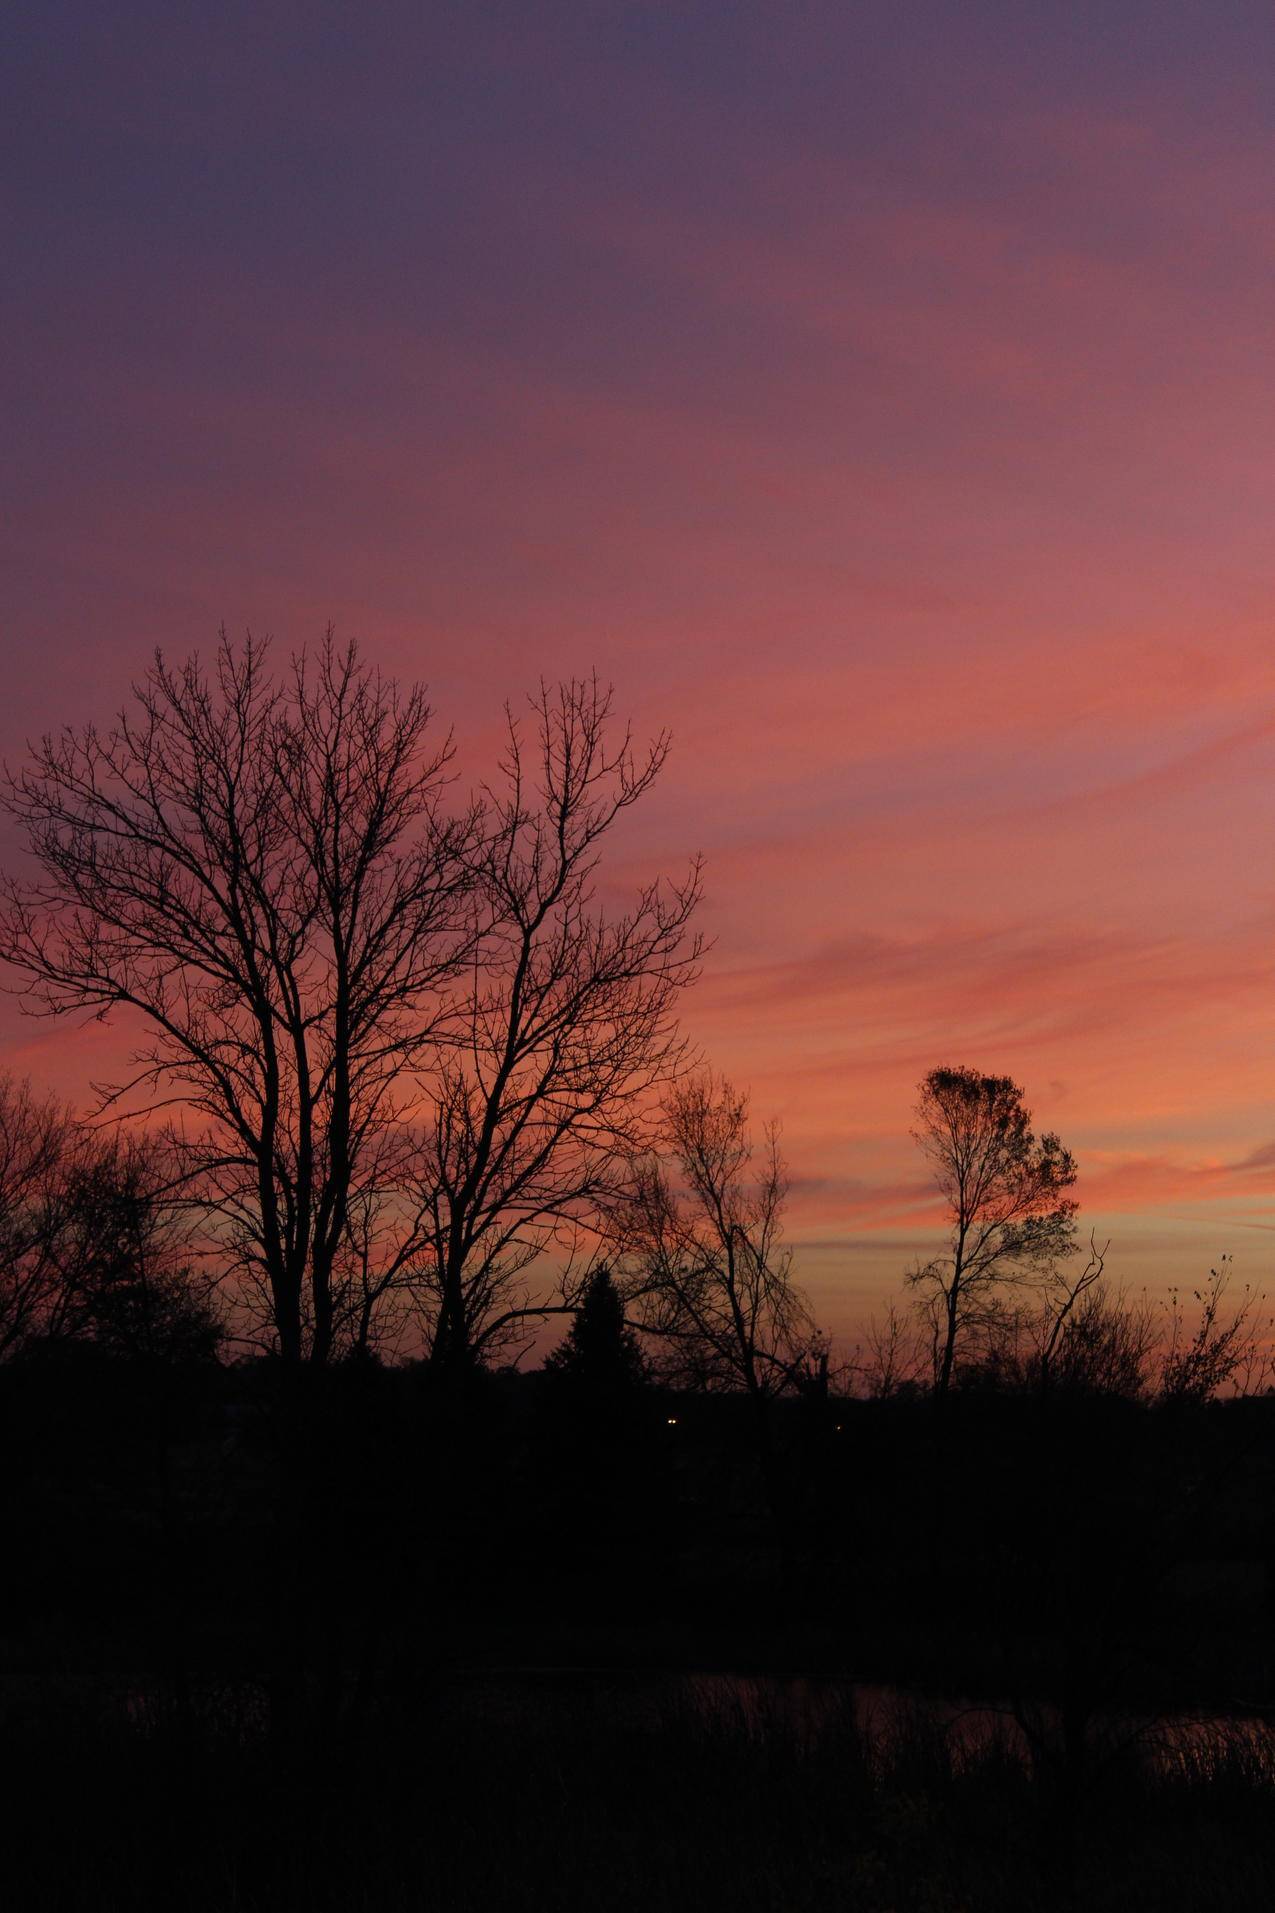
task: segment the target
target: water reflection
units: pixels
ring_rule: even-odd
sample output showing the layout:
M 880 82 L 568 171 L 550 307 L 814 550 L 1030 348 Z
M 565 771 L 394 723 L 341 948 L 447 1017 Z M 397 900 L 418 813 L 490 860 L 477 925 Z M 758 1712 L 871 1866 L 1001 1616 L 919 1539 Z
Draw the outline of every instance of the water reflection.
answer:
M 775 1741 L 797 1752 L 834 1751 L 840 1739 L 848 1757 L 896 1759 L 903 1748 L 915 1755 L 929 1745 L 955 1772 L 998 1756 L 1037 1770 L 1075 1757 L 1074 1726 L 1055 1708 L 927 1695 L 895 1685 L 810 1677 L 712 1671 L 692 1672 L 556 1667 L 476 1668 L 437 1674 L 419 1704 L 458 1710 L 496 1734 L 514 1733 L 528 1722 L 582 1709 L 615 1725 L 651 1730 L 692 1728 L 713 1738 Z M 1080 1753 L 1095 1770 L 1125 1759 L 1163 1777 L 1201 1783 L 1224 1778 L 1275 1785 L 1275 1724 L 1258 1715 L 1180 1712 L 1093 1716 L 1084 1723 Z M 240 1742 L 267 1730 L 272 1706 L 269 1687 L 255 1681 L 209 1680 L 195 1683 L 178 1696 L 166 1684 L 130 1684 L 117 1696 L 135 1727 L 159 1727 L 179 1707 L 221 1738 Z

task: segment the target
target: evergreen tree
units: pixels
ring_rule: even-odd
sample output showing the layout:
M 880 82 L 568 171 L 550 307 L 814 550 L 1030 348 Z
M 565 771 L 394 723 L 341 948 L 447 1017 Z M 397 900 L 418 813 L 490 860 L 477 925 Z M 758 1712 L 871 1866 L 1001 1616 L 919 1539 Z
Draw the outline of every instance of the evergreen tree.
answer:
M 594 1274 L 563 1343 L 547 1358 L 544 1369 L 579 1398 L 596 1405 L 628 1399 L 648 1382 L 647 1364 L 634 1331 L 626 1324 L 623 1300 L 605 1266 Z
M 545 1478 L 554 1484 L 549 1522 L 561 1561 L 568 1562 L 581 1587 L 610 1585 L 618 1559 L 635 1525 L 648 1528 L 653 1520 L 650 1430 L 655 1405 L 647 1387 L 648 1367 L 635 1331 L 626 1324 L 623 1299 L 604 1267 L 590 1281 L 566 1337 L 545 1363 L 541 1432 Z

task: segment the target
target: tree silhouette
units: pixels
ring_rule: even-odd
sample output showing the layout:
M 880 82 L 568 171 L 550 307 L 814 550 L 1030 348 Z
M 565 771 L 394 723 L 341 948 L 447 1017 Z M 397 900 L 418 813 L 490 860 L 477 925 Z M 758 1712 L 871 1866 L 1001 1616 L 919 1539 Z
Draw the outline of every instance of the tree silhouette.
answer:
M 667 1528 L 672 1501 L 667 1444 L 653 1440 L 657 1410 L 650 1388 L 650 1371 L 636 1334 L 626 1322 L 623 1298 L 606 1265 L 589 1278 L 565 1338 L 545 1361 L 538 1396 L 537 1430 L 546 1516 L 558 1573 L 566 1573 L 583 1594 L 622 1569 L 636 1532 L 652 1545 Z
M 1272 1368 L 1270 1353 L 1260 1339 L 1263 1326 L 1256 1313 L 1265 1297 L 1246 1286 L 1227 1314 L 1223 1307 L 1232 1276 L 1231 1257 L 1222 1256 L 1219 1267 L 1211 1270 L 1207 1283 L 1192 1293 L 1198 1310 L 1194 1332 L 1188 1331 L 1179 1293 L 1175 1288 L 1170 1294 L 1168 1339 L 1160 1358 L 1159 1396 L 1164 1402 L 1199 1405 L 1209 1401 L 1224 1387 L 1238 1383 L 1239 1393 L 1256 1393 L 1269 1384 Z
M 108 735 L 91 728 L 44 739 L 26 770 L 8 778 L 4 801 L 27 835 L 40 875 L 5 883 L 0 954 L 24 973 L 26 1007 L 49 1015 L 127 1013 L 142 1032 L 132 1078 L 103 1092 L 116 1113 L 169 1110 L 187 1197 L 202 1204 L 217 1249 L 283 1360 L 322 1363 L 345 1348 L 367 1349 L 411 1299 L 437 1367 L 464 1366 L 519 1337 L 529 1316 L 574 1306 L 581 1270 L 574 1261 L 550 1302 L 529 1293 L 523 1271 L 587 1227 L 645 1133 L 642 1109 L 681 1054 L 673 1006 L 699 955 L 688 924 L 699 893 L 696 867 L 681 886 L 649 881 L 624 913 L 604 914 L 593 895 L 600 839 L 649 788 L 667 755 L 667 736 L 636 756 L 628 733 L 611 736 L 610 695 L 593 680 L 539 692 L 531 741 L 512 717 L 499 778 L 453 815 L 444 805 L 453 745 L 436 739 L 424 690 L 383 679 L 328 633 L 318 651 L 272 677 L 264 644 L 221 641 L 210 672 L 195 658 L 175 670 L 159 655 Z
M 396 1181 L 396 1084 L 403 1068 L 435 1040 L 443 988 L 473 945 L 465 851 L 469 820 L 447 818 L 441 808 L 451 742 L 432 743 L 431 711 L 419 687 L 404 692 L 361 665 L 353 645 L 339 650 L 329 632 L 315 657 L 299 654 L 281 680 L 268 675 L 266 646 L 222 638 L 210 673 L 194 658 L 175 670 L 159 654 L 113 728 L 47 736 L 5 794 L 42 872 L 33 882 L 8 881 L 0 953 L 25 974 L 27 1007 L 52 1014 L 130 1012 L 143 1031 L 131 1080 L 111 1087 L 106 1100 L 124 1109 L 182 1107 L 186 1180 L 215 1219 L 219 1243 L 260 1301 L 284 1360 L 325 1360 L 342 1337 L 349 1300 L 348 1229 L 352 1205 Z
M 28 1084 L 0 1077 L 0 1361 L 37 1344 L 89 1342 L 116 1356 L 181 1361 L 211 1357 L 222 1334 L 206 1280 L 191 1264 L 187 1222 L 172 1201 L 172 1161 L 161 1139 L 128 1137 L 84 1127 L 56 1100 L 38 1097 Z
M 909 1273 L 929 1328 L 935 1389 L 942 1396 L 949 1389 L 958 1352 L 971 1337 L 988 1340 L 1003 1322 L 1007 1296 L 1024 1283 L 1045 1278 L 1075 1249 L 1075 1202 L 1066 1194 L 1076 1181 L 1075 1161 L 1054 1133 L 1035 1137 L 1022 1091 L 1010 1078 L 983 1074 L 967 1068 L 941 1067 L 931 1071 L 921 1083 L 914 1136 L 929 1161 L 950 1221 L 947 1251 Z
M 72 1160 L 66 1180 L 60 1255 L 66 1299 L 60 1325 L 62 1335 L 89 1341 L 113 1357 L 181 1365 L 213 1358 L 220 1346 L 224 1328 L 214 1303 L 213 1282 L 202 1260 L 193 1258 L 189 1217 L 171 1201 L 172 1155 L 158 1142 L 137 1136 L 90 1135 Z
M 424 1243 L 412 1269 L 435 1368 L 461 1368 L 525 1336 L 529 1319 L 573 1310 L 590 1265 L 572 1256 L 581 1235 L 615 1199 L 630 1156 L 651 1134 L 651 1095 L 677 1068 L 683 1048 L 674 1017 L 678 995 L 695 976 L 701 945 L 689 928 L 700 891 L 697 864 L 682 883 L 646 882 L 624 911 L 607 914 L 594 893 L 602 840 L 651 787 L 667 756 L 667 735 L 635 754 L 629 730 L 612 735 L 611 694 L 593 679 L 542 689 L 531 705 L 530 734 L 511 714 L 499 779 L 483 791 L 483 828 L 471 865 L 480 928 L 452 1041 L 425 1086 L 430 1100 L 419 1188 Z M 529 1293 L 524 1272 L 554 1247 L 566 1256 L 565 1274 L 549 1299 Z
M 760 1412 L 769 1397 L 798 1388 L 809 1379 L 821 1344 L 806 1303 L 792 1279 L 791 1254 L 781 1239 L 787 1179 L 775 1125 L 766 1128 L 759 1155 L 749 1131 L 748 1101 L 726 1081 L 705 1074 L 676 1085 L 664 1101 L 660 1149 L 634 1162 L 628 1198 L 615 1221 L 629 1272 L 628 1289 L 635 1320 L 655 1340 L 661 1372 L 681 1384 L 713 1390 L 743 1390 Z
M 74 1131 L 70 1114 L 52 1099 L 39 1099 L 30 1084 L 0 1076 L 0 1359 L 18 1351 L 31 1336 L 47 1332 L 61 1305 L 62 1291 L 57 1243 L 62 1224 L 62 1173 Z
M 592 1274 L 563 1342 L 546 1358 L 544 1369 L 578 1396 L 605 1401 L 623 1398 L 645 1385 L 649 1368 L 634 1331 L 626 1324 L 624 1300 L 605 1265 Z

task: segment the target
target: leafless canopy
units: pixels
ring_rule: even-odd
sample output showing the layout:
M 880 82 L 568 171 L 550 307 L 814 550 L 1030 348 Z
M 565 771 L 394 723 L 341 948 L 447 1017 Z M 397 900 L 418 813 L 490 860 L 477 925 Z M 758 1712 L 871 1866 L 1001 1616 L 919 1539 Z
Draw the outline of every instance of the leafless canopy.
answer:
M 697 865 L 680 884 L 645 882 L 627 908 L 608 914 L 597 898 L 597 872 L 603 837 L 653 785 L 668 752 L 666 735 L 638 754 L 627 730 L 614 731 L 610 694 L 593 679 L 540 690 L 525 721 L 510 716 L 500 776 L 484 790 L 482 831 L 471 866 L 480 924 L 453 1041 L 423 1080 L 430 1102 L 421 1172 L 422 1246 L 412 1265 L 433 1359 L 441 1367 L 490 1352 L 523 1336 L 528 1318 L 572 1308 L 592 1264 L 579 1239 L 614 1202 L 626 1161 L 648 1138 L 653 1092 L 677 1071 L 684 1051 L 674 1016 L 678 995 L 695 974 L 701 946 L 689 927 L 700 889 Z M 530 1294 L 523 1272 L 552 1248 L 564 1271 L 550 1299 Z
M 189 1251 L 187 1218 L 169 1196 L 169 1163 L 156 1139 L 87 1129 L 56 1101 L 35 1095 L 28 1084 L 0 1077 L 0 1362 L 18 1355 L 36 1343 L 88 1338 L 118 1355 L 180 1357 L 211 1351 L 219 1332 L 208 1283 Z
M 220 642 L 210 672 L 195 658 L 176 670 L 159 654 L 109 734 L 93 728 L 44 738 L 27 769 L 7 779 L 7 805 L 24 827 L 39 873 L 33 882 L 8 881 L 0 953 L 25 974 L 27 1007 L 48 1013 L 134 1011 L 142 1032 L 132 1077 L 102 1091 L 116 1111 L 167 1106 L 180 1112 L 187 1186 L 205 1205 L 286 1359 L 325 1359 L 348 1327 L 349 1312 L 390 1275 L 350 1259 L 350 1213 L 396 1179 L 396 1081 L 434 1040 L 446 987 L 474 947 L 468 854 L 472 821 L 443 813 L 450 741 L 435 742 L 423 691 L 399 692 L 328 635 L 315 657 L 297 656 L 282 681 L 268 674 L 263 644 Z
M 767 1126 L 759 1149 L 749 1134 L 748 1103 L 727 1081 L 701 1074 L 676 1086 L 664 1102 L 660 1150 L 634 1162 L 629 1198 L 616 1220 L 626 1268 L 630 1318 L 653 1340 L 664 1375 L 683 1385 L 746 1392 L 757 1404 L 809 1380 L 823 1347 L 803 1296 L 792 1280 L 791 1255 L 781 1239 L 787 1179 L 775 1125 Z
M 4 1077 L 0 1079 L 0 1360 L 21 1347 L 30 1336 L 54 1331 L 64 1303 L 60 1249 L 65 1222 L 64 1162 L 74 1140 L 74 1124 L 58 1103 L 36 1097 L 28 1084 Z
M 1002 1386 L 1034 1392 L 1116 1396 L 1131 1400 L 1141 1398 L 1150 1388 L 1151 1364 L 1161 1329 L 1157 1311 L 1145 1297 L 1132 1297 L 1106 1280 L 1105 1267 L 1109 1244 L 1100 1244 L 1091 1232 L 1088 1255 L 1083 1262 L 1062 1259 L 1048 1266 L 1012 1306 L 1004 1306 L 979 1355 L 986 1379 Z
M 949 1387 L 958 1351 L 965 1341 L 994 1333 L 1004 1309 L 1006 1294 L 1026 1283 L 1043 1281 L 1075 1249 L 1075 1203 L 1068 1194 L 1076 1179 L 1075 1161 L 1053 1133 L 1035 1137 L 1021 1089 L 1007 1077 L 984 1075 L 963 1067 L 931 1070 L 920 1087 L 914 1136 L 928 1160 L 951 1224 L 947 1251 L 913 1270 L 908 1281 L 915 1288 L 930 1331 L 935 1388 L 943 1394 Z
M 928 1376 L 929 1358 L 928 1339 L 913 1312 L 890 1302 L 883 1317 L 871 1316 L 864 1327 L 862 1342 L 849 1366 L 851 1377 L 865 1396 L 872 1400 L 889 1400 L 914 1393 L 921 1387 L 923 1376 Z
M 1203 1286 L 1193 1292 L 1195 1327 L 1190 1329 L 1179 1292 L 1171 1291 L 1168 1307 L 1168 1331 L 1160 1362 L 1159 1393 L 1164 1402 L 1198 1404 L 1208 1401 L 1225 1388 L 1240 1394 L 1260 1393 L 1272 1384 L 1272 1356 L 1261 1331 L 1270 1327 L 1258 1315 L 1264 1296 L 1247 1285 L 1229 1307 L 1225 1305 L 1232 1278 L 1231 1258 L 1224 1255 Z
M 642 1112 L 681 1057 L 674 1005 L 699 956 L 688 925 L 699 893 L 696 867 L 681 886 L 647 881 L 626 910 L 604 911 L 594 884 L 603 836 L 650 788 L 668 752 L 663 736 L 643 755 L 611 723 L 610 695 L 593 680 L 540 691 L 528 724 L 511 718 L 499 776 L 470 803 L 448 807 L 452 740 L 437 737 L 424 691 L 383 679 L 329 635 L 276 677 L 261 643 L 221 641 L 210 671 L 196 659 L 175 670 L 159 654 L 109 735 L 92 728 L 46 738 L 5 793 L 33 851 L 36 879 L 6 884 L 0 953 L 24 975 L 27 1007 L 42 1013 L 131 1013 L 141 1037 L 131 1077 L 100 1092 L 114 1115 L 168 1110 L 186 1198 L 198 1204 L 265 1337 L 289 1361 L 322 1361 L 415 1315 L 439 1363 L 491 1353 L 533 1313 L 575 1301 L 571 1269 L 547 1302 L 521 1279 L 532 1261 L 592 1223 L 644 1133 Z

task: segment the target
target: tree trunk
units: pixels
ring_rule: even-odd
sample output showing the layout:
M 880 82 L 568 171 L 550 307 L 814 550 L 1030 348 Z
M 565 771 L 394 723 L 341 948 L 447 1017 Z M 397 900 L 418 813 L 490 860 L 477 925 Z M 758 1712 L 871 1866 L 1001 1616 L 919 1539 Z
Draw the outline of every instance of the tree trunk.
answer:
M 286 1367 L 298 1367 L 302 1360 L 302 1329 L 299 1293 L 290 1285 L 276 1284 L 274 1292 L 275 1302 L 275 1316 L 280 1359 Z

